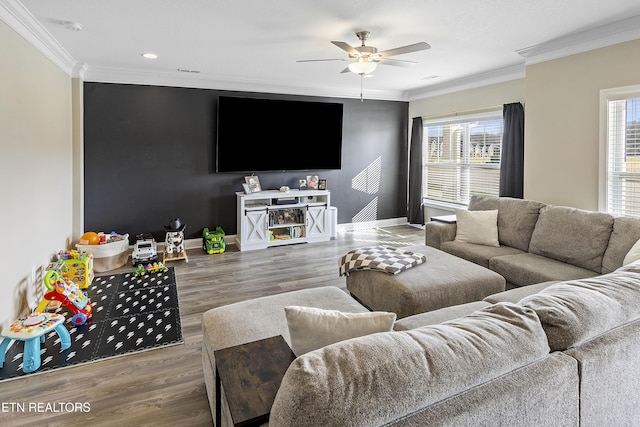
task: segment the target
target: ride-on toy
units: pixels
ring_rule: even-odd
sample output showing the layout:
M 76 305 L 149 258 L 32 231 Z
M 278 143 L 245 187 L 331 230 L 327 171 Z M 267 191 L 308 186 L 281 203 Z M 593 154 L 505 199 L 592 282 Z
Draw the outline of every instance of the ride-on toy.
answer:
M 60 301 L 60 303 L 71 310 L 74 314 L 71 320 L 74 325 L 83 325 L 92 315 L 92 304 L 86 293 L 83 292 L 75 283 L 60 276 L 59 272 L 55 270 L 49 270 L 45 275 L 43 282 L 49 292 L 44 295 L 43 299 L 34 311 L 42 313 L 45 312 L 47 305 L 52 301 Z
M 225 244 L 224 237 L 225 233 L 221 227 L 216 227 L 216 229 L 210 231 L 209 228 L 203 228 L 203 249 L 207 254 L 221 253 L 225 251 Z
M 134 270 L 134 276 L 139 277 L 143 276 L 147 274 L 167 271 L 168 269 L 162 262 L 157 262 L 152 264 L 150 263 L 145 266 L 143 264 L 139 264 Z
M 136 236 L 137 240 L 132 253 L 132 266 L 136 266 L 139 264 L 153 263 L 158 261 L 157 244 L 152 234 L 148 233 L 143 233 Z

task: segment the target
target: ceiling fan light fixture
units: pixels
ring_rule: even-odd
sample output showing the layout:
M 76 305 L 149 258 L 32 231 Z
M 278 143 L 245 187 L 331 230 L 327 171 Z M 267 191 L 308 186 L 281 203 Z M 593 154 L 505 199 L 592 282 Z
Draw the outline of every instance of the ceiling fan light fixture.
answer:
M 362 76 L 363 75 L 368 74 L 374 71 L 377 66 L 377 62 L 371 62 L 362 59 L 358 59 L 357 61 L 349 64 L 348 67 L 351 72 Z

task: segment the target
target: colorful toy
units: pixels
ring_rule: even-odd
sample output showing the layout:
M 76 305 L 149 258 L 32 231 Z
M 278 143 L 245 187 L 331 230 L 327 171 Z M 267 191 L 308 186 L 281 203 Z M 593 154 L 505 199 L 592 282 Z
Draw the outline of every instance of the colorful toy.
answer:
M 56 270 L 63 279 L 71 280 L 82 289 L 87 288 L 92 282 L 94 278 L 93 259 L 93 254 L 79 250 L 71 250 L 69 251 L 60 251 L 57 255 L 57 261 L 48 265 L 46 270 Z
M 160 262 L 157 262 L 152 264 L 150 263 L 145 266 L 143 264 L 139 264 L 134 270 L 134 277 L 141 277 L 149 273 L 165 272 L 169 269 L 166 266 Z
M 184 230 L 186 226 L 179 218 L 173 218 L 168 226 L 164 226 L 166 233 L 165 244 L 165 248 L 163 256 L 163 262 L 178 260 L 184 260 L 188 263 L 188 259 L 184 244 Z
M 203 250 L 209 254 L 220 253 L 224 252 L 226 247 L 224 239 L 225 234 L 222 228 L 218 226 L 215 231 L 211 231 L 207 228 L 203 228 Z
M 95 245 L 99 244 L 100 240 L 98 233 L 94 232 L 86 232 L 81 236 L 80 240 L 80 244 L 85 245 Z
M 139 264 L 156 262 L 158 261 L 157 244 L 153 236 L 147 232 L 136 236 L 137 239 L 132 252 L 132 264 L 134 267 Z
M 2 368 L 4 363 L 6 351 L 11 340 L 15 340 L 24 341 L 23 364 L 23 372 L 28 373 L 36 371 L 41 365 L 40 343 L 45 341 L 45 336 L 49 331 L 54 330 L 59 335 L 61 346 L 61 350 L 65 350 L 71 347 L 71 339 L 69 333 L 64 326 L 65 317 L 59 314 L 53 313 L 37 313 L 35 312 L 26 317 L 19 318 L 10 325 L 8 329 L 3 329 L 0 336 L 4 338 L 0 343 L 0 368 Z
M 45 275 L 43 282 L 49 292 L 44 295 L 43 299 L 34 311 L 40 313 L 44 312 L 51 301 L 56 300 L 61 302 L 61 304 L 70 309 L 74 314 L 71 321 L 75 325 L 83 325 L 92 315 L 92 304 L 86 293 L 85 293 L 74 283 L 70 280 L 64 279 L 57 270 L 49 270 Z

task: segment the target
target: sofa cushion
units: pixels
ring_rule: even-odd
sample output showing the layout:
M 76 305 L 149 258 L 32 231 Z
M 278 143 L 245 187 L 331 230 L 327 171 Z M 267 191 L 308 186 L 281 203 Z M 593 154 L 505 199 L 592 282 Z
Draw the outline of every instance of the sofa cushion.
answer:
M 396 313 L 382 312 L 354 313 L 345 313 L 338 310 L 326 310 L 312 307 L 286 306 L 285 311 L 291 343 L 291 349 L 298 356 L 313 350 L 344 340 L 378 332 L 388 332 L 392 330 L 396 317 Z
M 498 256 L 524 253 L 523 251 L 518 249 L 507 246 L 501 246 L 499 247 L 480 245 L 455 241 L 448 242 L 443 242 L 440 249 L 443 251 L 479 265 L 486 268 L 489 268 L 489 260 L 494 257 Z
M 279 426 L 324 425 L 328 426 L 359 425 L 384 425 L 447 398 L 549 357 L 549 347 L 539 320 L 533 311 L 525 307 L 506 303 L 491 306 L 464 317 L 440 324 L 406 331 L 374 334 L 337 343 L 298 357 L 287 370 L 275 399 L 270 416 L 270 425 Z
M 498 210 L 478 211 L 469 211 L 462 209 L 456 209 L 456 216 L 457 228 L 455 240 L 461 242 L 499 247 L 498 234 L 498 225 L 497 221 L 498 215 Z
M 602 273 L 610 273 L 623 265 L 623 261 L 626 256 L 635 243 L 640 239 L 640 219 L 636 217 L 616 217 L 614 221 L 612 233 L 602 261 Z
M 601 272 L 603 257 L 612 233 L 614 218 L 609 214 L 559 206 L 546 206 L 542 208 L 532 236 L 528 252 L 561 261 L 597 272 Z
M 469 205 L 469 210 L 485 210 L 498 209 L 498 226 L 499 240 L 500 244 L 510 246 L 527 252 L 532 234 L 538 219 L 540 209 L 546 205 L 540 202 L 506 197 L 476 196 L 471 197 Z
M 517 303 L 524 298 L 537 293 L 553 284 L 560 283 L 559 281 L 549 281 L 515 288 L 506 291 L 494 294 L 484 298 L 482 301 L 493 304 L 501 302 L 506 302 Z
M 489 268 L 501 275 L 509 282 L 517 286 L 526 286 L 543 282 L 552 281 L 560 281 L 578 279 L 592 277 L 598 275 L 597 272 L 553 259 L 529 253 L 524 253 L 520 254 L 492 257 L 489 262 Z
M 518 303 L 532 309 L 538 314 L 548 338 L 551 350 L 564 350 L 581 344 L 608 331 L 640 318 L 640 273 L 633 271 L 617 271 L 606 275 L 591 278 L 564 282 L 552 285 L 534 295 L 525 298 Z
M 407 317 L 399 320 L 395 322 L 393 329 L 397 331 L 408 330 L 430 325 L 438 324 L 447 321 L 456 319 L 470 314 L 477 310 L 488 307 L 492 304 L 484 301 L 475 301 L 472 302 L 446 307 L 436 310 Z

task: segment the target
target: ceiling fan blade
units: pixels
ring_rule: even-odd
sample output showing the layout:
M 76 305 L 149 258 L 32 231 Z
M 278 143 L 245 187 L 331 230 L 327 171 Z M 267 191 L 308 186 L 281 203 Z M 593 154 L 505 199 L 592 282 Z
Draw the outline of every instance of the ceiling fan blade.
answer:
M 331 44 L 332 43 L 341 49 L 345 51 L 351 55 L 360 56 L 360 52 L 359 52 L 354 48 L 348 44 L 344 42 L 340 41 L 331 41 Z
M 373 61 L 383 65 L 388 65 L 402 67 L 411 67 L 417 64 L 417 62 L 413 61 L 400 60 L 388 58 L 382 58 Z
M 333 59 L 318 59 L 300 60 L 295 61 L 297 62 L 314 62 L 333 61 L 347 61 L 347 59 L 343 58 L 337 58 Z
M 417 43 L 401 47 L 387 50 L 376 53 L 382 57 L 386 57 L 398 55 L 429 49 L 431 47 L 428 43 L 424 42 Z
M 348 66 L 344 68 L 341 72 L 342 73 L 350 73 L 351 71 Z

